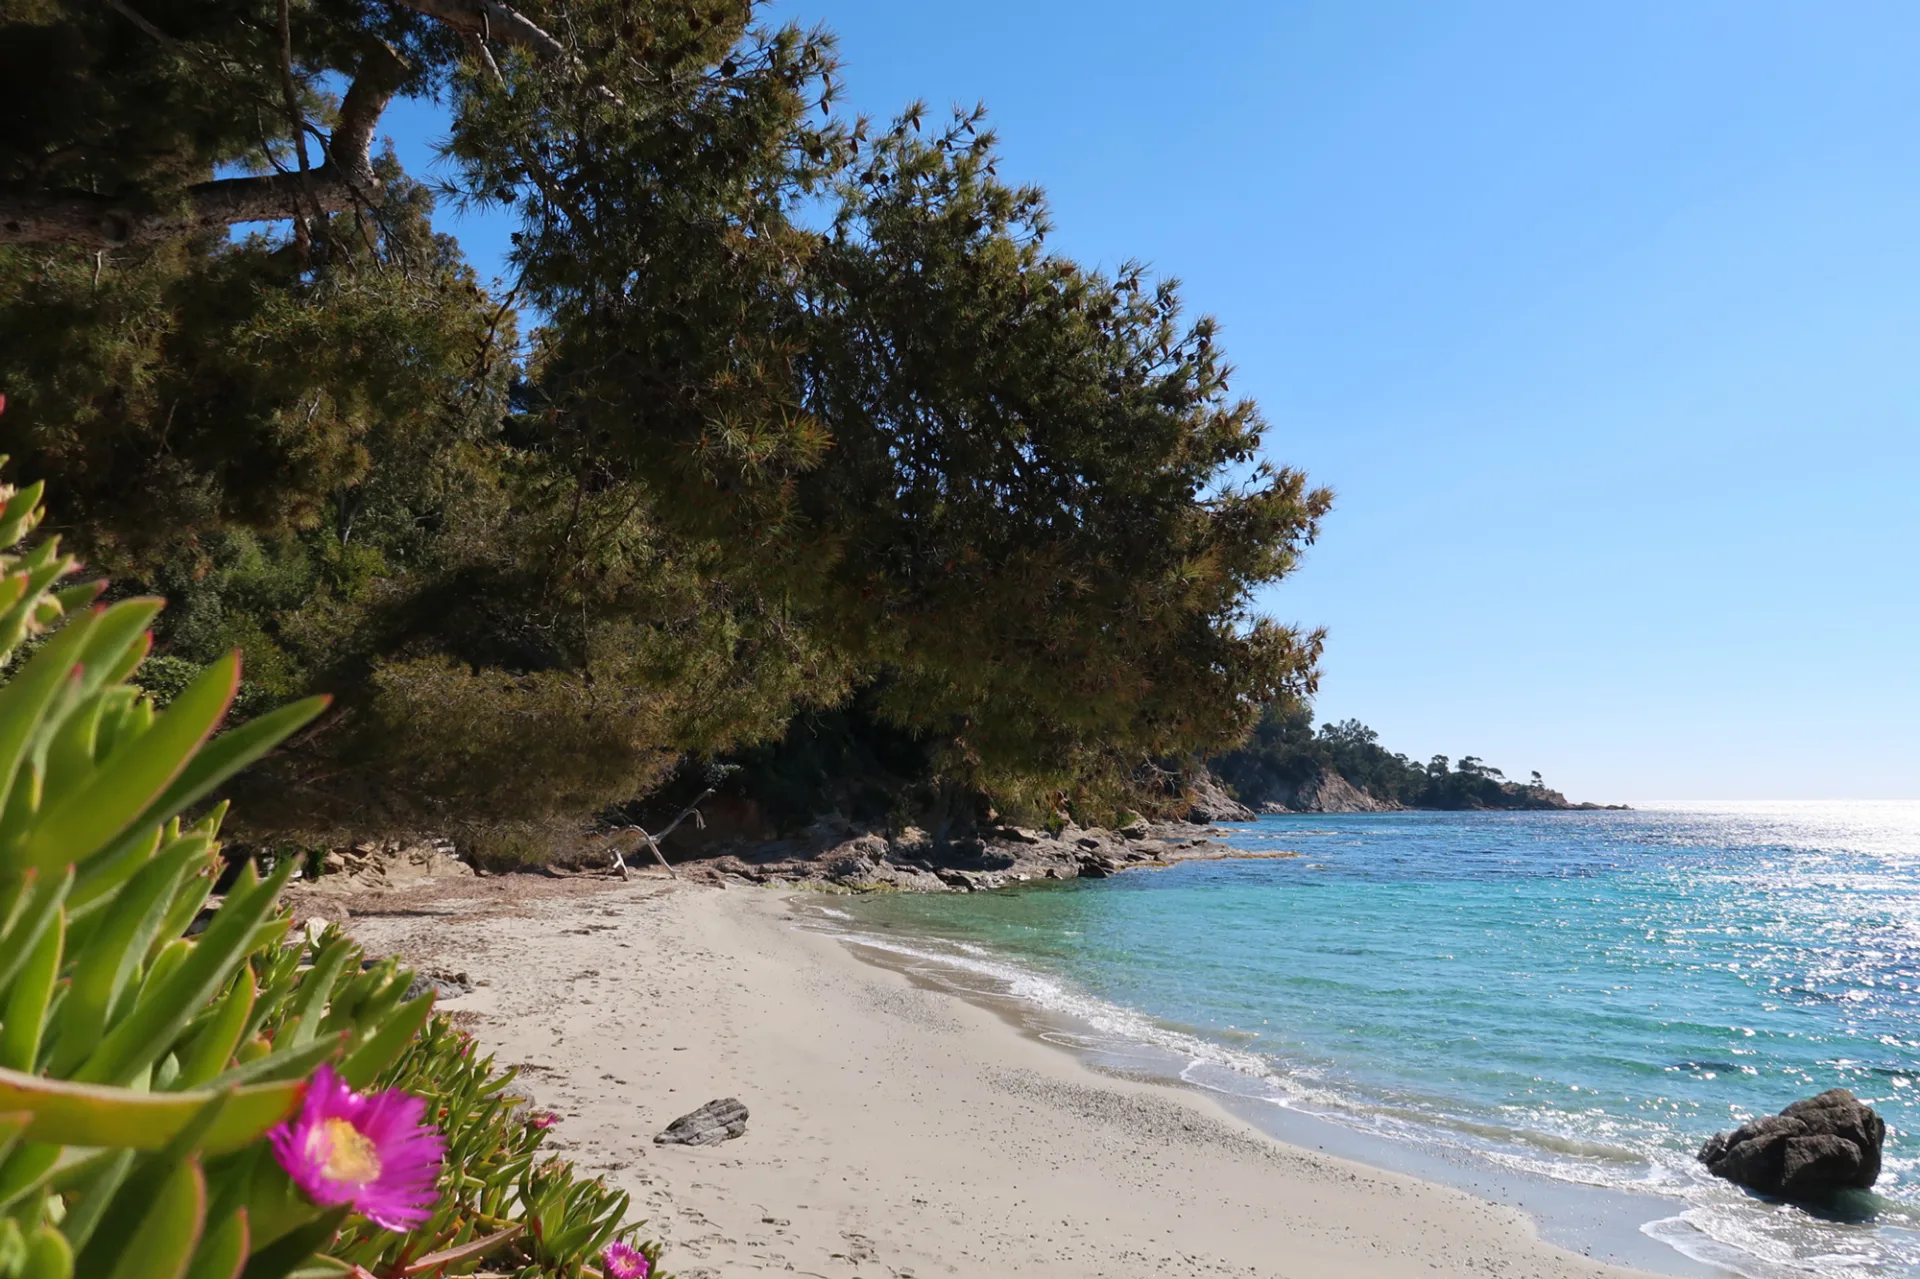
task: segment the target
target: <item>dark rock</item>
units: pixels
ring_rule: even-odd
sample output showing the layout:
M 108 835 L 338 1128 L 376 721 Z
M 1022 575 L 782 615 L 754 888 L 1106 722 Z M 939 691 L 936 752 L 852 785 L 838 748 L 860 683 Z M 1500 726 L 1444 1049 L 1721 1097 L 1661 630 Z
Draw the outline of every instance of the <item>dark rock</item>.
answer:
M 655 1144 L 709 1145 L 744 1135 L 749 1110 L 738 1100 L 731 1097 L 710 1101 L 696 1110 L 673 1121 L 668 1128 L 654 1138 Z
M 1115 863 L 1105 858 L 1096 856 L 1087 856 L 1080 861 L 1078 874 L 1080 878 L 1099 879 L 1109 877 L 1116 869 Z
M 405 1000 L 411 1000 L 431 991 L 441 1000 L 456 999 L 471 992 L 474 986 L 467 973 L 434 972 L 415 974 L 404 995 Z
M 1797 1201 L 1821 1201 L 1844 1189 L 1871 1189 L 1879 1174 L 1886 1128 L 1881 1117 L 1846 1089 L 1834 1089 L 1791 1105 L 1779 1114 L 1751 1121 L 1731 1133 L 1717 1133 L 1705 1143 L 1697 1156 L 1710 1172 L 1760 1193 Z

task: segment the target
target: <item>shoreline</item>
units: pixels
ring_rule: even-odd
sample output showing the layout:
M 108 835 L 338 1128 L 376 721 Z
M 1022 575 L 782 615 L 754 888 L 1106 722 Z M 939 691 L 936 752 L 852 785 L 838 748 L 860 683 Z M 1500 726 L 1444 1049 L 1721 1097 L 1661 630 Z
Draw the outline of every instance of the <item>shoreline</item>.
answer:
M 631 882 L 453 880 L 371 897 L 313 891 L 298 899 L 301 916 L 342 920 L 374 950 L 470 977 L 470 992 L 443 1005 L 504 1065 L 518 1065 L 537 1105 L 560 1114 L 553 1148 L 630 1192 L 680 1279 L 775 1271 L 848 1279 L 951 1274 L 1384 1276 L 1482 1273 L 1555 1279 L 1647 1279 L 1650 1273 L 1602 1264 L 1543 1241 L 1527 1214 L 1442 1185 L 1281 1141 L 1196 1090 L 1097 1070 L 1069 1051 L 1018 1030 L 1005 1015 L 859 959 L 842 941 L 793 920 L 790 889 L 703 889 L 644 874 Z M 751 1111 L 744 1138 L 705 1148 L 654 1146 L 652 1136 L 680 1114 L 730 1095 Z
M 1219 1077 L 1242 1072 L 1213 1063 L 1207 1070 L 1186 1051 L 1140 1039 L 1124 1042 L 1092 1023 L 1004 988 L 1008 980 L 912 944 L 890 946 L 888 936 L 852 931 L 861 921 L 847 920 L 837 924 L 801 924 L 826 930 L 866 963 L 903 974 L 916 985 L 987 1008 L 1019 1033 L 1068 1054 L 1101 1076 L 1136 1080 L 1196 1095 L 1283 1145 L 1332 1154 L 1377 1170 L 1408 1176 L 1524 1212 L 1546 1242 L 1590 1258 L 1675 1279 L 1738 1279 L 1739 1272 L 1695 1255 L 1652 1228 L 1676 1220 L 1689 1206 L 1684 1200 L 1656 1192 L 1635 1192 L 1569 1181 L 1497 1165 L 1467 1149 L 1433 1147 L 1368 1132 L 1307 1109 L 1281 1105 L 1259 1091 L 1236 1089 Z M 835 913 L 838 909 L 799 894 L 789 899 L 798 915 Z

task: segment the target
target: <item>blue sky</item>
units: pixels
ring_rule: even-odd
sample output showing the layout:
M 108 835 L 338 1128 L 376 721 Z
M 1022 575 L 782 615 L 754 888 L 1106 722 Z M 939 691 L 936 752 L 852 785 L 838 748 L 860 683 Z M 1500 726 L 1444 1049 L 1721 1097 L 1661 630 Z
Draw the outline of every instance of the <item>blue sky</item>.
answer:
M 1238 378 L 1271 420 L 1266 452 L 1336 489 L 1339 504 L 1302 570 L 1261 598 L 1272 615 L 1330 629 L 1319 712 L 1361 718 L 1410 755 L 1475 753 L 1517 775 L 1536 768 L 1576 798 L 1920 798 L 1920 93 L 1920 10 L 1909 3 L 1625 0 L 1156 4 L 781 0 L 773 13 L 839 33 L 852 110 L 887 116 L 917 97 L 938 109 L 985 100 L 1005 149 L 1001 175 L 1049 189 L 1060 250 L 1105 266 L 1133 257 L 1182 280 L 1190 307 L 1219 317 Z M 410 160 L 437 126 L 429 107 L 394 110 L 386 124 Z M 480 262 L 495 260 L 507 227 L 447 221 Z

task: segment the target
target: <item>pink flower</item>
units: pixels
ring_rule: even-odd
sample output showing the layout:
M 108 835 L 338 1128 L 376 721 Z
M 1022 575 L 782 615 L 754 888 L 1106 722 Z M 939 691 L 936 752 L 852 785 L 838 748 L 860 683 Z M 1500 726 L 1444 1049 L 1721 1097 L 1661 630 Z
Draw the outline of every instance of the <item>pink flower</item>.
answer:
M 607 1245 L 602 1254 L 607 1279 L 646 1279 L 651 1266 L 644 1254 L 626 1242 L 617 1241 Z
M 559 1116 L 553 1112 L 547 1111 L 531 1115 L 527 1121 L 531 1127 L 542 1130 L 550 1128 L 559 1121 Z
M 440 1133 L 424 1122 L 426 1102 L 398 1090 L 366 1096 L 353 1091 L 330 1066 L 322 1065 L 308 1084 L 300 1113 L 268 1134 L 276 1157 L 293 1182 L 315 1203 L 324 1206 L 346 1205 L 385 1229 L 403 1230 L 427 1220 L 437 1196 L 435 1186 L 446 1144 Z

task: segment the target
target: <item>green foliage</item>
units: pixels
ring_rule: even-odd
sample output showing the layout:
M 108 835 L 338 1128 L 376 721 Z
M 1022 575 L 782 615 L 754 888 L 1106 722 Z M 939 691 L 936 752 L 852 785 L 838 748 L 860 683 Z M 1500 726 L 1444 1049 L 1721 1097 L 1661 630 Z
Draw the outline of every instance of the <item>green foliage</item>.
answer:
M 41 640 L 0 684 L 0 1202 L 0 1274 L 9 1279 L 212 1276 L 346 1273 L 348 1261 L 393 1268 L 504 1261 L 521 1274 L 577 1274 L 623 1226 L 627 1198 L 537 1155 L 540 1138 L 502 1095 L 508 1081 L 443 1022 L 428 1023 L 432 996 L 407 997 L 413 975 L 391 960 L 372 966 L 339 930 L 286 943 L 290 918 L 277 899 L 298 863 L 289 857 L 264 879 L 247 863 L 210 906 L 224 864 L 217 837 L 226 806 L 190 821 L 189 809 L 322 711 L 324 698 L 294 702 L 213 737 L 241 685 L 237 652 L 173 689 L 163 710 L 134 683 L 161 602 L 140 597 L 92 607 L 98 587 L 58 588 L 73 564 L 51 539 L 24 554 L 0 553 L 0 625 L 14 641 Z M 268 1137 L 300 1104 L 310 1076 L 325 1062 L 356 1089 L 384 1083 L 427 1098 L 454 1158 L 428 1222 L 402 1236 L 308 1201 L 283 1172 Z M 22 493 L 0 485 L 0 531 L 17 539 L 40 523 L 39 486 Z
M 1377 733 L 1357 720 L 1324 723 L 1314 732 L 1311 706 L 1302 702 L 1266 708 L 1245 744 L 1210 759 L 1209 766 L 1245 803 L 1286 802 L 1296 790 L 1323 771 L 1333 773 L 1376 799 L 1406 807 L 1443 810 L 1566 807 L 1565 798 L 1547 788 L 1536 771 L 1527 785 L 1508 782 L 1501 771 L 1472 756 L 1463 757 L 1455 767 L 1447 757 L 1436 755 L 1425 765 L 1379 746 Z
M 44 0 L 0 28 L 0 68 L 41 83 L 15 50 L 141 90 L 153 105 L 90 83 L 22 105 L 33 127 L 0 147 L 0 177 L 162 206 L 216 166 L 297 168 L 284 76 L 306 118 L 332 119 L 325 94 L 384 41 L 407 62 L 402 92 L 438 92 L 452 109 L 449 180 L 433 193 L 384 160 L 377 200 L 240 243 L 198 234 L 100 253 L 62 246 L 0 249 L 0 386 L 17 401 L 6 442 L 62 492 L 61 525 L 123 591 L 164 591 L 177 605 L 158 625 L 161 654 L 197 666 L 238 645 L 250 658 L 246 713 L 322 689 L 338 697 L 332 716 L 235 792 L 252 827 L 272 831 L 575 817 L 646 792 L 679 760 L 752 753 L 770 779 L 810 771 L 800 727 L 847 709 L 911 742 L 916 765 L 858 803 L 959 815 L 981 801 L 1034 817 L 1154 807 L 1159 769 L 1226 749 L 1273 703 L 1310 694 L 1321 638 L 1256 615 L 1253 593 L 1292 569 L 1331 501 L 1297 472 L 1257 462 L 1265 422 L 1233 394 L 1214 323 L 1185 314 L 1176 286 L 1126 265 L 1110 278 L 1049 250 L 1042 193 L 999 182 L 994 142 L 974 114 L 931 132 L 916 107 L 884 130 L 832 114 L 841 83 L 832 40 L 731 0 L 555 0 L 524 11 L 551 31 L 561 57 L 496 40 L 484 58 L 447 26 L 404 6 L 292 0 L 283 69 L 276 6 L 257 0 L 141 7 L 162 41 L 113 9 Z M 511 291 L 491 298 L 427 217 L 436 197 L 511 208 L 520 220 Z M 523 346 L 514 306 L 542 317 Z

